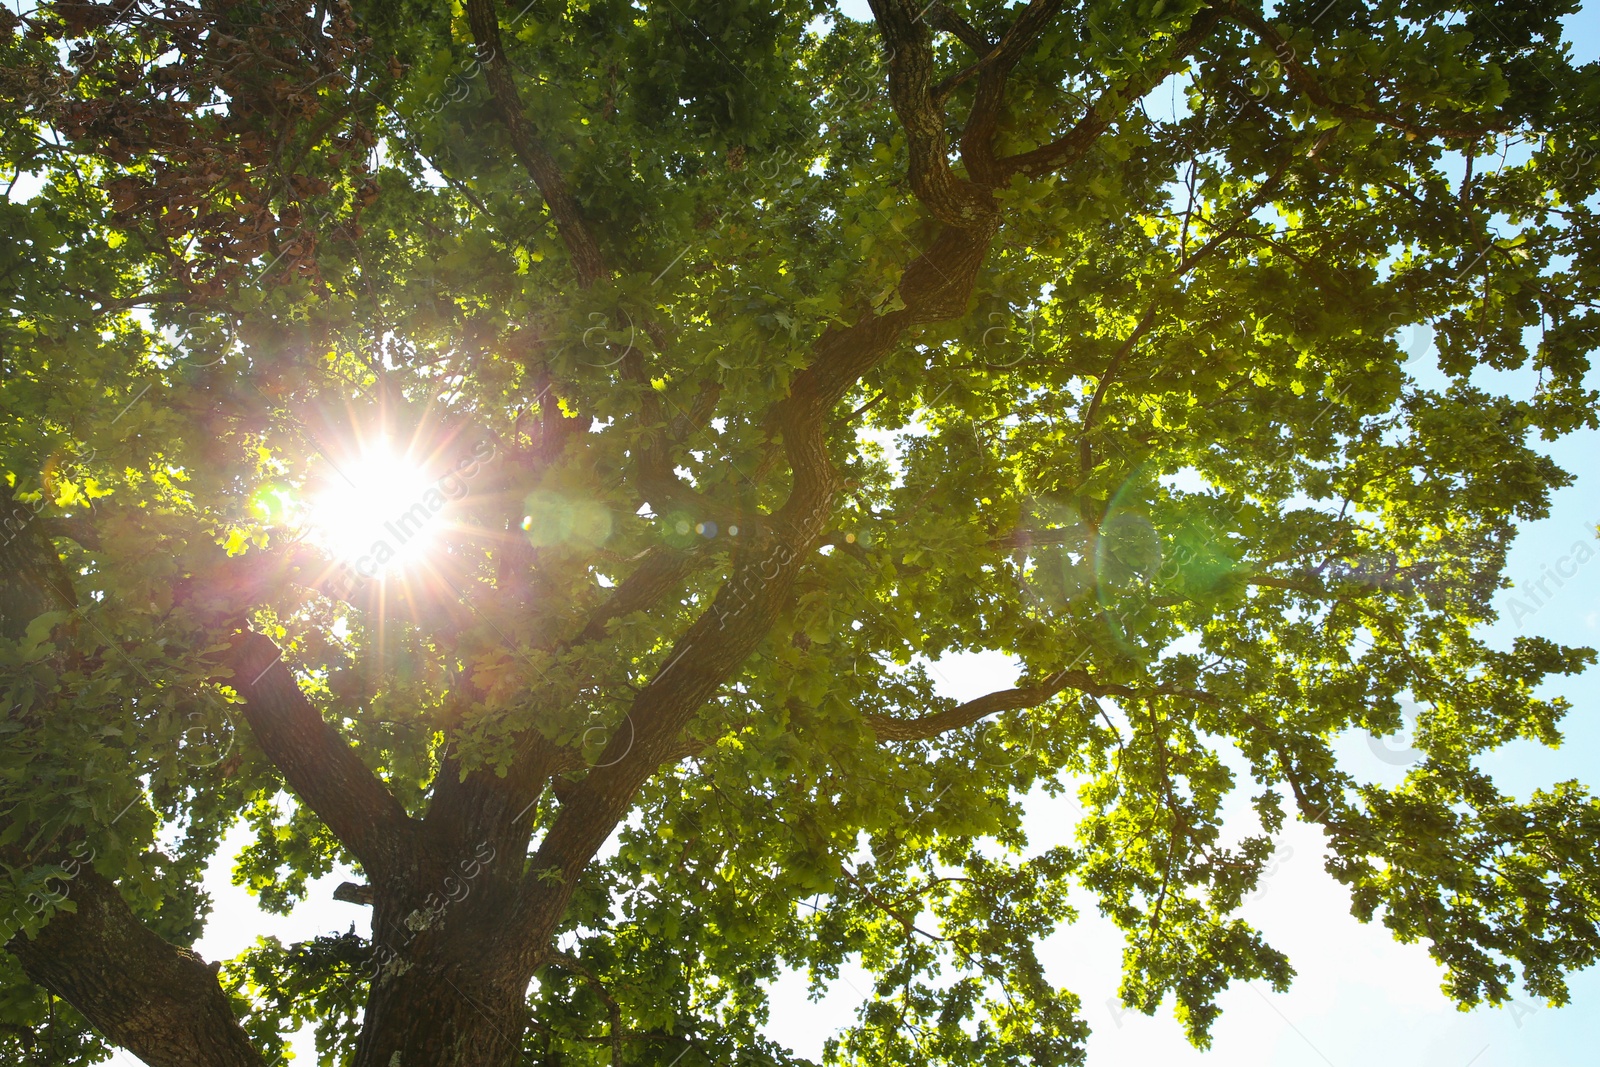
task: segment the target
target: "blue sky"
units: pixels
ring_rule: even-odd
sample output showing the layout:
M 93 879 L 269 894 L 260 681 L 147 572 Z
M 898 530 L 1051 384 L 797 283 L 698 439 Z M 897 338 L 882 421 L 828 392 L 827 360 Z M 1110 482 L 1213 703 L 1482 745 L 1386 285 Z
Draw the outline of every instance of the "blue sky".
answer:
M 1572 976 L 1573 1005 L 1558 1010 L 1524 999 L 1508 1008 L 1460 1012 L 1440 991 L 1442 974 L 1422 945 L 1398 945 L 1380 925 L 1364 926 L 1350 917 L 1348 895 L 1323 869 L 1320 833 L 1295 823 L 1284 834 L 1275 871 L 1244 911 L 1291 960 L 1299 976 L 1285 995 L 1255 986 L 1234 986 L 1219 998 L 1224 1010 L 1208 1054 L 1190 1048 L 1168 1006 L 1153 1018 L 1121 1011 L 1112 1000 L 1119 977 L 1121 935 L 1083 899 L 1080 920 L 1051 937 L 1042 950 L 1055 980 L 1079 993 L 1094 1032 L 1089 1045 L 1091 1066 L 1151 1063 L 1237 1067 L 1353 1067 L 1374 1062 L 1436 1067 L 1503 1067 L 1595 1063 L 1594 1040 L 1600 1033 L 1600 971 Z M 1520 588 L 1501 592 L 1503 619 L 1488 633 L 1498 646 L 1520 633 L 1542 635 L 1567 644 L 1600 646 L 1600 554 L 1581 567 L 1532 617 L 1510 621 L 1510 599 L 1584 539 L 1592 546 L 1600 511 L 1600 434 L 1583 432 L 1548 447 L 1549 454 L 1579 478 L 1556 496 L 1550 517 L 1523 528 L 1506 571 Z M 351 926 L 366 932 L 369 910 L 331 900 L 332 888 L 346 876 L 338 872 L 314 885 L 308 901 L 287 918 L 263 915 L 227 875 L 244 836 L 236 833 L 206 878 L 217 909 L 198 950 L 208 959 L 230 958 L 263 933 L 291 941 Z M 1486 761 L 1504 789 L 1524 796 L 1532 788 L 1570 777 L 1600 784 L 1600 673 L 1599 668 L 1558 688 L 1575 704 L 1565 723 L 1566 742 L 1558 751 L 1518 742 Z M 803 976 L 790 976 L 776 986 L 768 1034 L 802 1054 L 815 1058 L 825 1037 L 849 1023 L 868 983 L 848 970 L 819 1003 L 807 1000 Z M 1016 674 L 1005 658 L 973 656 L 943 661 L 938 670 L 951 697 L 970 697 L 1011 684 Z M 1074 803 L 1037 798 L 1029 807 L 1030 838 L 1039 850 L 1071 837 Z M 1376 750 L 1365 738 L 1351 737 L 1345 747 L 1350 766 L 1378 781 L 1395 782 L 1404 771 L 1389 752 L 1404 747 L 1403 739 Z M 1585 60 L 1600 56 L 1600 2 L 1568 19 L 1576 54 Z M 1492 384 L 1514 394 L 1531 392 L 1530 374 L 1496 374 Z M 844 0 L 845 13 L 866 18 L 865 0 Z M 303 1063 L 315 1061 L 308 1042 L 299 1041 Z M 137 1063 L 123 1052 L 117 1062 Z

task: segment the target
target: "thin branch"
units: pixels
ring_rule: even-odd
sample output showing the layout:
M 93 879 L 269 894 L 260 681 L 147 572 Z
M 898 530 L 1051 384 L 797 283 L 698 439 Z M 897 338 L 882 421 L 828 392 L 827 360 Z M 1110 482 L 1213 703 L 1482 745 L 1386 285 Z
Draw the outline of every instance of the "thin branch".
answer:
M 1221 704 L 1218 699 L 1202 691 L 1172 686 L 1158 686 L 1140 690 L 1124 685 L 1097 682 L 1086 670 L 1063 670 L 1048 676 L 1037 685 L 1020 687 L 994 692 L 940 712 L 910 720 L 880 715 L 867 716 L 867 724 L 880 741 L 917 741 L 928 740 L 954 730 L 965 728 L 992 714 L 1038 706 L 1067 689 L 1073 689 L 1098 698 L 1110 696 L 1134 700 L 1157 696 L 1176 696 L 1215 706 Z
M 1220 19 L 1217 9 L 1207 7 L 1196 15 L 1189 29 L 1175 39 L 1167 57 L 1161 64 L 1138 76 L 1102 92 L 1072 130 L 1056 140 L 1033 150 L 1000 160 L 996 167 L 996 177 L 1002 181 L 1017 173 L 1036 177 L 1082 161 L 1102 133 L 1135 102 L 1177 69 L 1180 64 L 1211 35 Z
M 1399 130 L 1414 138 L 1455 138 L 1475 141 L 1504 128 L 1492 126 L 1466 127 L 1432 127 L 1391 112 L 1371 107 L 1357 107 L 1334 100 L 1300 60 L 1294 49 L 1260 13 L 1233 2 L 1226 2 L 1217 8 L 1231 21 L 1249 30 L 1270 47 L 1292 84 L 1317 106 L 1341 118 L 1369 121 Z
M 559 233 L 571 256 L 580 287 L 588 289 L 607 274 L 599 248 L 551 153 L 541 140 L 528 117 L 517 90 L 506 57 L 494 0 L 467 0 L 466 5 L 472 33 L 480 46 L 490 51 L 484 66 L 495 109 L 517 156 L 529 173 L 544 199 Z
M 548 954 L 547 960 L 581 977 L 592 986 L 605 1005 L 610 1019 L 609 1036 L 612 1052 L 612 1067 L 622 1067 L 623 1059 L 622 1043 L 624 1036 L 621 1025 L 621 1015 L 620 1006 L 597 975 L 573 956 L 560 952 Z
M 1093 453 L 1090 435 L 1107 390 L 1126 358 L 1153 323 L 1159 302 L 1153 300 L 1136 326 L 1110 360 L 1098 380 L 1095 392 L 1085 413 L 1082 428 L 1079 433 L 1080 461 L 1080 475 L 1086 479 L 1093 468 Z

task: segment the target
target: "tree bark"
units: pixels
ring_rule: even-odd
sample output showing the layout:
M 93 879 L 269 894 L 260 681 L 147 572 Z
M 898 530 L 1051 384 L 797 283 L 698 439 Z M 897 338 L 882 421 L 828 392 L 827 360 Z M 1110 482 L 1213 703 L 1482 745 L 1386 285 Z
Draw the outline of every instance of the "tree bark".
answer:
M 423 861 L 398 875 L 389 885 L 375 888 L 371 985 L 353 1067 L 512 1067 L 517 1062 L 527 1019 L 526 991 L 534 970 L 522 960 L 508 931 L 508 919 L 521 882 L 527 845 L 527 820 L 509 818 L 493 804 L 468 804 L 471 814 L 491 813 L 485 821 L 497 824 L 495 843 L 470 837 L 436 844 Z
M 292 789 L 328 826 L 374 878 L 383 878 L 413 846 L 415 823 L 333 726 L 325 722 L 301 691 L 292 673 L 280 659 L 280 649 L 265 635 L 247 632 L 234 635 L 228 658 L 232 685 L 244 700 L 244 714 L 261 749 L 270 757 Z
M 114 884 L 91 870 L 83 870 L 69 885 L 67 896 L 76 906 L 76 912 L 58 911 L 32 940 L 19 933 L 5 947 L 17 956 L 29 978 L 76 1008 L 112 1043 L 134 1053 L 152 1067 L 264 1067 L 265 1061 L 250 1044 L 216 978 L 216 971 L 195 953 L 168 943 L 142 923 L 124 901 Z
M 518 1061 L 526 1019 L 525 995 L 528 982 L 502 966 L 491 976 L 482 967 L 455 961 L 444 965 L 429 961 L 409 966 L 389 964 L 404 972 L 377 980 L 366 1006 L 364 1025 L 353 1063 L 354 1067 L 511 1067 Z

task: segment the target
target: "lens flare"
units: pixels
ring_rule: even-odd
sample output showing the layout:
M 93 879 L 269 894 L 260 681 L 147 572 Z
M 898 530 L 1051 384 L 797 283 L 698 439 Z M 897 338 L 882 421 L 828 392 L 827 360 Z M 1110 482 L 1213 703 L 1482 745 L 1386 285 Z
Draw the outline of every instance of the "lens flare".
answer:
M 364 451 L 356 460 L 329 471 L 323 487 L 311 501 L 310 514 L 313 537 L 340 563 L 371 558 L 379 569 L 414 556 L 430 542 L 440 523 L 432 496 L 443 498 L 421 464 L 384 446 Z

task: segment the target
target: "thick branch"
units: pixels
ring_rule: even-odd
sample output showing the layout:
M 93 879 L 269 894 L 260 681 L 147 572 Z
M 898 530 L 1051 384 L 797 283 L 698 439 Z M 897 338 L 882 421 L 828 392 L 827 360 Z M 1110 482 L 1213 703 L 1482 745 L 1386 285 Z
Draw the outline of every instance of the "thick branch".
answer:
M 908 176 L 913 192 L 932 216 L 948 226 L 963 229 L 983 227 L 993 229 L 998 209 L 987 192 L 950 171 L 944 117 L 933 97 L 934 65 L 930 27 L 919 18 L 916 6 L 906 0 L 870 0 L 880 31 L 891 49 L 889 82 L 891 102 L 906 134 L 909 160 Z
M 935 3 L 927 9 L 925 17 L 929 24 L 938 29 L 951 33 L 981 57 L 986 55 L 995 47 L 984 34 L 959 14 L 942 3 Z
M 854 383 L 891 353 L 908 327 L 963 314 L 999 218 L 989 194 L 967 183 L 953 184 L 944 157 L 942 123 L 928 102 L 927 76 L 932 67 L 926 27 L 918 27 L 903 0 L 881 0 L 888 18 L 912 47 L 891 62 L 901 64 L 900 96 L 919 131 L 912 163 L 913 183 L 932 213 L 954 219 L 904 271 L 898 290 L 904 307 L 881 315 L 868 314 L 849 327 L 831 326 L 813 346 L 813 359 L 764 422 L 781 435 L 792 473 L 791 492 L 763 536 L 744 538 L 729 578 L 704 614 L 676 641 L 652 679 L 637 695 L 628 712 L 627 729 L 619 729 L 591 772 L 562 798 L 561 809 L 530 863 L 532 874 L 512 925 L 533 964 L 546 958 L 548 940 L 587 864 L 629 808 L 637 791 L 660 766 L 683 755 L 682 733 L 699 709 L 764 640 L 787 602 L 799 568 L 825 532 L 838 481 L 827 452 L 826 419 Z
M 89 867 L 90 857 L 57 857 L 66 872 L 66 894 L 77 910 L 56 912 L 32 940 L 20 933 L 5 946 L 17 956 L 29 978 L 74 1006 L 114 1044 L 127 1048 L 154 1067 L 259 1067 L 262 1061 L 248 1043 L 209 967 L 198 956 L 165 942 L 134 915 L 113 884 Z M 45 538 L 45 528 L 35 525 L 0 543 L 0 634 L 19 637 L 30 621 L 47 611 L 74 607 L 78 599 L 62 561 Z M 83 543 L 94 541 L 92 526 L 80 523 L 72 535 Z M 8 852 L 0 858 L 9 867 L 33 862 Z
M 604 638 L 608 622 L 625 615 L 648 609 L 680 584 L 694 568 L 696 557 L 692 553 L 662 546 L 650 550 L 637 568 L 617 586 L 607 601 L 596 610 L 578 636 L 569 644 L 574 645 L 595 641 Z
M 216 979 L 216 971 L 195 954 L 164 941 L 133 914 L 113 883 L 86 867 L 67 886 L 76 912 L 57 912 L 32 941 L 19 933 L 6 947 L 17 956 L 29 978 L 75 1007 L 112 1043 L 128 1050 L 153 1067 L 262 1067 L 265 1061 L 251 1046 Z
M 993 152 L 993 142 L 1002 110 L 1006 78 L 1019 60 L 1037 39 L 1060 9 L 1061 0 L 1031 0 L 1029 6 L 1018 18 L 999 43 L 979 64 L 978 82 L 972 107 L 960 141 L 962 160 L 973 179 L 983 185 L 995 186 L 1004 178 L 997 172 Z
M 682 757 L 685 747 L 680 735 L 698 710 L 765 638 L 787 601 L 799 568 L 825 531 L 838 481 L 826 451 L 825 421 L 830 410 L 859 378 L 890 353 L 908 325 L 957 315 L 964 310 L 989 241 L 986 233 L 946 228 L 904 273 L 900 291 L 906 307 L 882 316 L 869 315 L 850 327 L 832 328 L 815 344 L 813 361 L 795 380 L 789 395 L 768 420 L 782 435 L 793 473 L 791 495 L 775 517 L 769 538 L 751 539 L 736 557 L 732 573 L 710 606 L 675 643 L 650 682 L 631 703 L 626 730 L 619 730 L 591 773 L 572 789 L 530 864 L 533 875 L 514 924 L 532 961 L 537 964 L 585 866 L 626 813 L 639 787 L 663 764 Z
M 401 807 L 337 732 L 304 697 L 272 641 L 260 633 L 236 632 L 224 662 L 232 675 L 230 682 L 244 699 L 244 714 L 263 752 L 280 769 L 289 785 L 374 875 L 387 870 L 404 845 L 412 825 Z M 206 559 L 207 566 L 175 584 L 172 597 L 216 632 L 237 626 L 247 608 L 290 580 L 327 587 L 330 568 L 307 549 Z
M 532 875 L 514 926 L 535 966 L 544 957 L 545 947 L 585 867 L 627 811 L 639 787 L 662 765 L 681 756 L 685 748 L 679 736 L 696 712 L 766 637 L 788 596 L 800 561 L 787 544 L 777 541 L 742 557 L 708 611 L 701 615 L 673 646 L 654 676 L 631 703 L 625 728 L 620 728 L 587 776 L 563 794 L 559 813 L 529 864 Z
M 242 633 L 235 637 L 227 659 L 233 673 L 231 684 L 244 700 L 244 713 L 261 748 L 283 774 L 290 787 L 318 815 L 378 881 L 392 870 L 414 828 L 401 806 L 336 731 L 304 697 L 274 643 L 262 634 Z

